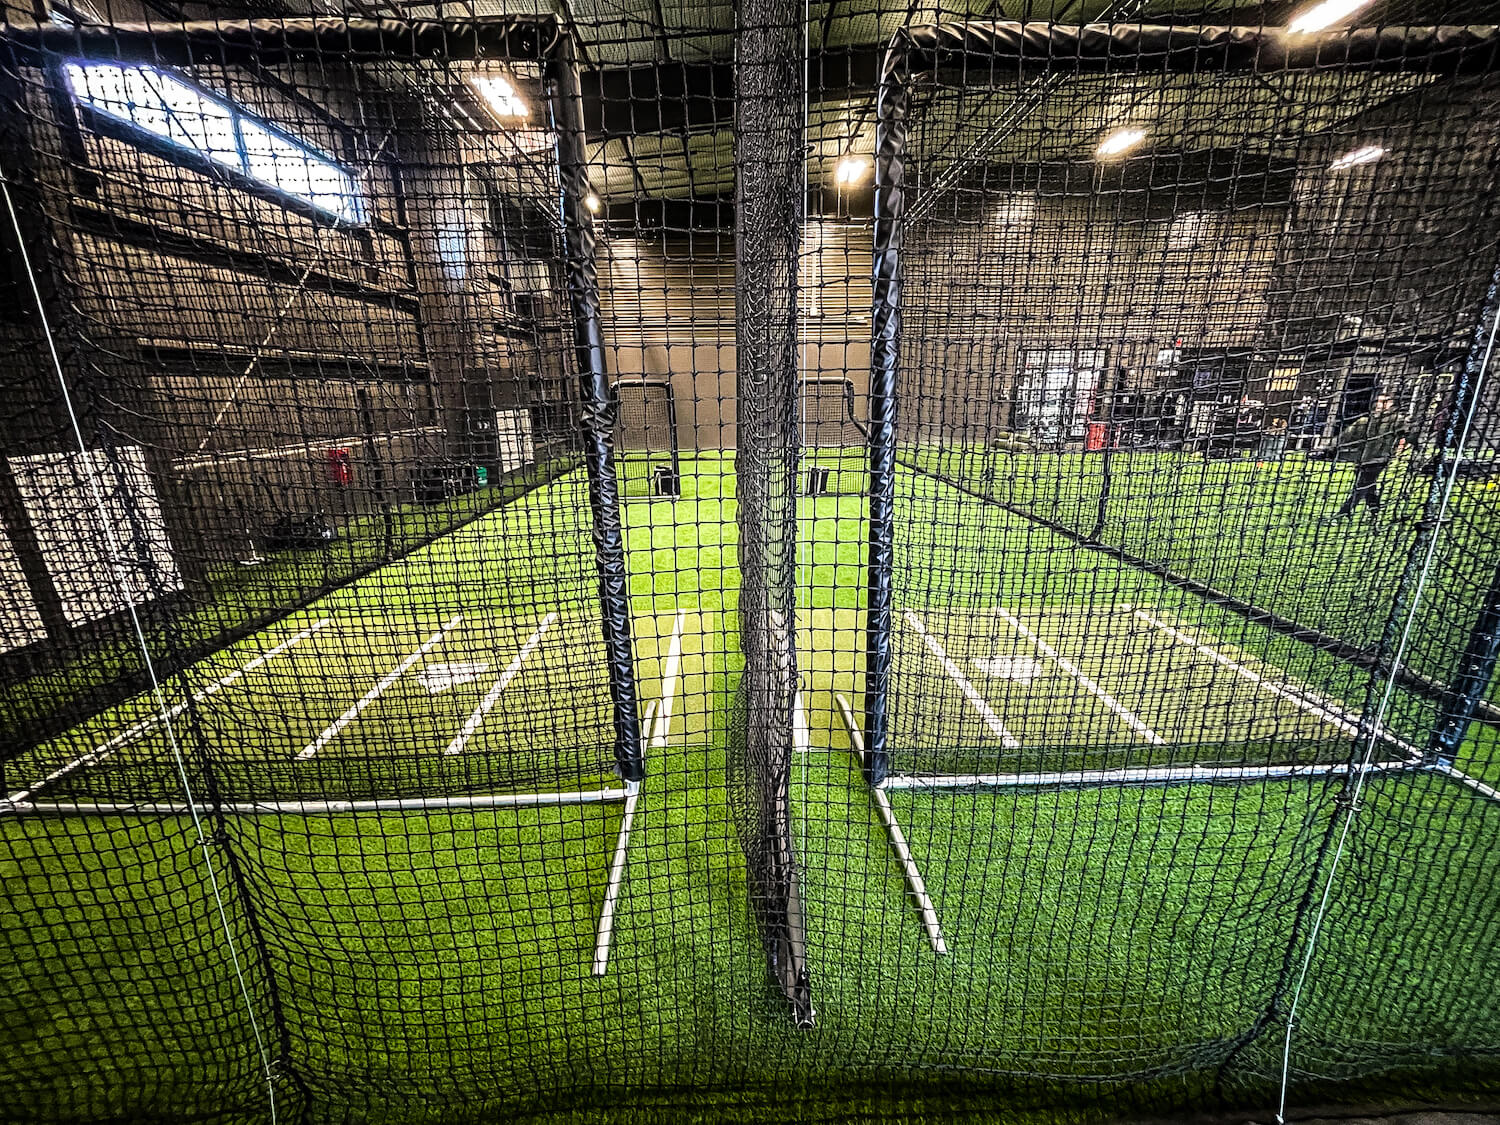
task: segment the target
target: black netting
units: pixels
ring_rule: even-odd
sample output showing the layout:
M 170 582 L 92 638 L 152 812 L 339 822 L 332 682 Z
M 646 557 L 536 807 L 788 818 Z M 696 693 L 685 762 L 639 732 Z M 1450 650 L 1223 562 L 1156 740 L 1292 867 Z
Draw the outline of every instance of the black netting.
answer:
M 736 467 L 740 567 L 739 638 L 744 664 L 731 713 L 727 769 L 731 801 L 747 860 L 750 891 L 776 984 L 790 1001 L 797 1024 L 809 1027 L 814 1020 L 796 856 L 792 837 L 791 780 L 799 706 L 796 591 L 798 426 L 798 254 L 801 225 L 804 117 L 800 22 L 789 4 L 774 2 L 745 4 L 737 11 L 735 150 L 736 321 L 738 421 Z
M 486 1121 L 504 1118 L 937 1119 L 1022 1114 L 1050 1122 L 1228 1109 L 1488 1104 L 1500 1086 L 1500 890 L 1492 854 L 1500 813 L 1494 673 L 1500 646 L 1500 395 L 1494 375 L 1500 257 L 1500 8 L 1485 2 L 1210 9 L 1166 3 L 914 8 L 877 1 L 560 7 L 558 17 L 437 8 L 54 1 L 5 11 L 0 83 L 0 894 L 2 1119 L 21 1121 Z

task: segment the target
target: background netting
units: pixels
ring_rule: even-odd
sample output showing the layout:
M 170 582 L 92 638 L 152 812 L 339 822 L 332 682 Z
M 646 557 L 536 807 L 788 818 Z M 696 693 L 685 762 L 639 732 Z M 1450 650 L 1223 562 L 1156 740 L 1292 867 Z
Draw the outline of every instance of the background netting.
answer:
M 1500 8 L 1372 2 L 1335 30 L 1298 38 L 1279 30 L 1303 9 L 1140 5 L 567 5 L 495 15 L 464 6 L 120 3 L 6 8 L 0 71 L 0 871 L 4 1120 L 445 1121 L 552 1115 L 836 1119 L 1018 1112 L 1051 1120 L 1204 1109 L 1493 1099 L 1500 1037 L 1500 888 L 1491 858 L 1500 817 L 1493 672 L 1500 635 L 1500 419 L 1495 376 Z

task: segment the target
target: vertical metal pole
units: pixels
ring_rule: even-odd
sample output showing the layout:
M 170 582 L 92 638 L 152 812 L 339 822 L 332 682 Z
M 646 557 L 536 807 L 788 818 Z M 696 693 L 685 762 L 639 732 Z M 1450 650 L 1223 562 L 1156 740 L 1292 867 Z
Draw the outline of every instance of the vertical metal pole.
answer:
M 594 220 L 585 202 L 589 189 L 581 90 L 572 38 L 563 31 L 545 56 L 545 74 L 551 117 L 557 138 L 566 279 L 581 397 L 582 426 L 606 651 L 614 713 L 616 769 L 625 781 L 640 781 L 644 775 L 631 640 L 629 591 L 617 481 L 613 460 L 613 414 L 605 363 L 596 266 Z

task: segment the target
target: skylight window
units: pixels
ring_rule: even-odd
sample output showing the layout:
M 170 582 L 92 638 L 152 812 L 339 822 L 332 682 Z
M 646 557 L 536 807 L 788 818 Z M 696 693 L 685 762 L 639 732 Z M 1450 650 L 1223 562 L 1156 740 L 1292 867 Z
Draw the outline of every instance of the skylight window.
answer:
M 317 151 L 255 119 L 231 103 L 211 96 L 168 72 L 156 68 L 105 63 L 71 63 L 64 68 L 69 86 L 78 101 L 95 111 L 205 159 L 344 222 L 360 222 L 363 217 L 363 205 L 354 176 Z

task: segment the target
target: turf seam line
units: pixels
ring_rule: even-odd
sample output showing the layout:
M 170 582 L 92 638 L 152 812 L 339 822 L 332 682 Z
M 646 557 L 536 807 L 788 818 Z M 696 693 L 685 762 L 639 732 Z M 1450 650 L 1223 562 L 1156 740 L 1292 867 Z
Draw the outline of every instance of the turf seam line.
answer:
M 540 643 L 543 636 L 559 616 L 554 610 L 548 613 L 517 654 L 508 664 L 443 752 L 447 755 L 454 755 L 463 751 L 505 689 L 520 671 L 525 661 Z
M 930 634 L 921 620 L 913 610 L 905 609 L 902 614 L 908 624 L 922 639 L 928 649 L 958 686 L 965 698 L 1007 749 L 1019 749 L 1021 744 L 1004 725 L 987 702 L 948 655 L 939 641 Z
M 1165 745 L 1166 741 L 1137 715 L 1122 704 L 1112 695 L 1075 665 L 1003 607 L 997 607 L 998 614 L 1013 628 L 1024 636 L 1041 652 L 1071 676 L 1149 744 L 1154 745 Z
M 364 710 L 367 706 L 381 695 L 461 621 L 463 614 L 456 614 L 425 640 L 419 648 L 405 658 L 360 699 L 320 733 L 316 739 L 296 755 L 297 760 L 308 760 L 330 742 Z
M 261 653 L 241 667 L 193 694 L 190 698 L 137 722 L 120 734 L 97 746 L 92 751 L 71 761 L 24 789 L 11 794 L 7 799 L 11 804 L 23 804 L 39 790 L 63 778 L 77 769 L 94 764 L 144 735 L 158 725 L 176 718 L 194 702 L 202 701 L 234 683 L 247 674 L 312 636 L 331 622 L 331 618 L 324 617 L 272 648 Z

